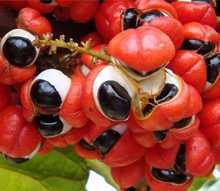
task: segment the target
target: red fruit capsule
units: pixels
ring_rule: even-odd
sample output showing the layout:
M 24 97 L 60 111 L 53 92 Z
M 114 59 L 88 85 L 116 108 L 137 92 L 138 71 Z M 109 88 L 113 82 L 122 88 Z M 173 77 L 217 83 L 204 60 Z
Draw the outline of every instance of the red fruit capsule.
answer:
M 183 27 L 183 26 L 177 19 L 170 17 L 158 17 L 160 18 L 156 18 L 150 22 L 149 21 L 149 25 L 155 27 L 159 29 L 163 32 L 168 35 L 174 44 L 177 50 L 178 49 L 181 47 L 181 46 L 184 40 Z
M 159 11 L 163 13 L 164 13 L 165 16 L 169 16 L 175 18 L 177 18 L 177 14 L 175 8 L 171 5 L 165 1 L 163 0 L 140 0 L 135 2 L 137 9 L 141 11 L 141 12 L 145 14 L 146 13 L 150 11 Z
M 131 187 L 135 188 L 138 183 L 139 183 L 143 180 L 144 176 L 144 169 L 145 161 L 142 159 L 141 159 L 127 166 L 121 167 L 111 168 L 111 173 L 114 179 L 117 183 L 120 186 L 121 190 L 125 190 L 131 188 Z
M 134 8 L 135 6 L 131 0 L 120 0 L 122 1 L 114 0 L 106 0 L 101 4 L 96 13 L 95 20 L 97 30 L 102 37 L 107 42 L 113 38 L 116 35 L 121 32 L 121 21 L 122 21 L 121 17 L 123 12 L 130 8 Z
M 125 65 L 129 68 L 138 72 L 146 75 L 151 72 L 163 66 L 166 66 L 169 62 L 174 56 L 175 52 L 175 48 L 173 43 L 167 35 L 159 30 L 153 27 L 147 26 L 143 26 L 136 29 L 130 29 L 122 32 L 112 39 L 109 44 L 107 49 L 108 53 L 121 61 Z
M 208 25 L 214 28 L 217 26 L 217 17 L 215 11 L 212 6 L 208 3 L 204 2 L 186 2 L 178 1 L 172 3 L 173 7 L 175 8 L 178 15 L 178 18 L 183 24 L 191 22 L 198 22 L 202 24 Z
M 70 12 L 70 18 L 76 22 L 83 23 L 87 22 L 93 18 L 94 17 L 99 4 L 99 1 L 97 0 L 82 1 L 80 0 L 74 0 L 71 5 Z
M 101 160 L 105 163 L 111 167 L 120 167 L 129 165 L 138 160 L 143 156 L 145 149 L 141 146 L 136 143 L 132 137 L 130 132 L 127 128 L 127 124 L 123 123 L 119 123 L 108 127 L 101 127 L 91 123 L 87 133 L 80 142 L 76 146 L 76 150 L 79 155 L 86 158 L 93 158 Z
M 100 36 L 97 32 L 94 32 L 90 33 L 84 36 L 80 39 L 83 43 L 84 42 L 90 41 L 90 47 L 94 47 L 95 46 L 103 43 L 103 42 Z
M 9 106 L 1 113 L 0 120 L 0 132 L 1 130 L 0 137 L 0 151 L 16 162 L 16 159 L 21 160 L 20 162 L 30 159 L 35 154 L 36 154 L 40 147 L 41 141 L 42 138 L 36 129 L 36 127 L 34 123 L 28 123 L 23 117 L 21 108 L 16 106 Z
M 206 101 L 202 110 L 199 116 L 201 121 L 202 130 L 211 143 L 214 147 L 214 148 L 218 148 L 220 145 L 220 127 L 219 122 L 220 110 L 220 99 L 213 99 L 215 100 Z
M 85 65 L 90 69 L 92 69 L 96 67 L 98 63 L 99 64 L 108 64 L 104 61 L 99 59 L 97 59 L 94 57 L 90 55 L 86 54 L 82 54 L 81 56 L 81 60 L 84 65 Z M 106 47 L 106 45 L 104 44 L 100 44 L 98 45 L 97 45 L 92 48 L 93 50 L 98 52 L 105 51 Z
M 196 90 L 191 86 L 187 85 L 183 80 L 170 71 L 166 70 L 165 82 L 157 95 L 153 98 L 148 100 L 147 104 L 145 104 L 140 107 L 133 108 L 133 113 L 135 118 L 137 122 L 140 126 L 148 131 L 157 131 L 166 130 L 171 128 L 175 128 L 176 124 L 180 124 L 183 119 L 191 117 L 196 114 L 201 110 L 202 106 L 202 101 L 200 96 Z
M 187 83 L 191 85 L 195 88 L 201 93 L 203 92 L 207 79 L 207 71 L 206 64 L 202 56 L 199 55 L 191 51 L 179 50 L 176 54 L 175 58 L 172 60 L 168 67 L 175 73 L 182 77 Z
M 35 9 L 29 8 L 22 8 L 24 9 L 20 10 L 17 20 L 17 27 L 20 28 L 25 29 L 37 35 L 42 35 L 46 33 L 52 33 L 52 29 L 50 24 L 48 20 L 37 11 Z

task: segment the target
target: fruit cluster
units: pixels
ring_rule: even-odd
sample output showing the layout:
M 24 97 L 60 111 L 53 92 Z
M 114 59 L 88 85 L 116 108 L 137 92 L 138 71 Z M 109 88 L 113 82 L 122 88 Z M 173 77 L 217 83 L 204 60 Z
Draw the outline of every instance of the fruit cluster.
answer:
M 64 148 L 69 145 L 73 145 L 76 152 L 84 158 L 100 160 L 110 167 L 113 177 L 123 191 L 145 190 L 158 191 L 186 191 L 195 177 L 209 175 L 220 161 L 220 38 L 218 25 L 219 1 L 198 1 L 130 0 L 106 0 L 102 2 L 95 0 L 22 0 L 18 1 L 10 0 L 1 0 L 0 6 L 10 7 L 18 11 L 17 22 L 17 28 L 10 31 L 1 38 L 0 47 L 0 151 L 8 160 L 20 163 L 30 159 L 36 154 L 46 154 L 56 147 Z M 81 38 L 82 42 L 78 43 L 71 39 L 67 41 L 61 32 L 59 39 L 52 39 L 53 28 L 44 13 L 55 15 L 57 19 L 63 22 L 71 19 L 75 22 L 83 23 L 93 19 L 97 30 L 92 32 Z

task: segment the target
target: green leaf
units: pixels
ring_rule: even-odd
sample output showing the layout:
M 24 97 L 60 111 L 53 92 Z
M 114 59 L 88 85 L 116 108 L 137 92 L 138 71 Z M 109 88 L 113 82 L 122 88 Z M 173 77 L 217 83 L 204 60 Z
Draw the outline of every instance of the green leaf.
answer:
M 2 157 L 0 157 L 0 188 L 5 191 L 84 191 L 86 182 L 88 177 L 88 171 L 85 161 L 79 157 L 74 155 L 69 148 L 65 153 L 57 151 L 53 151 L 45 156 L 36 156 L 31 160 L 25 163 L 21 164 L 14 164 L 7 161 Z
M 191 186 L 188 191 L 197 191 L 200 189 L 198 188 L 202 188 L 201 187 L 207 180 L 207 178 L 203 177 L 198 177 L 200 178 L 196 178 L 193 182 Z
M 86 159 L 86 162 L 88 167 L 104 177 L 107 182 L 113 186 L 118 190 L 119 190 L 119 187 L 114 180 L 111 175 L 111 173 L 109 167 L 108 167 L 103 163 L 97 160 L 90 160 Z

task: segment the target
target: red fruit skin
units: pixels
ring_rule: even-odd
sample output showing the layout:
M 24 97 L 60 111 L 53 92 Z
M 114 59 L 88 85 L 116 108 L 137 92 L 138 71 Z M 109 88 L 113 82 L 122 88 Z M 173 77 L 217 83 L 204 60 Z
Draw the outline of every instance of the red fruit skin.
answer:
M 5 2 L 5 6 L 6 5 L 13 9 L 17 11 L 27 6 L 27 0 L 18 0 L 20 1 L 14 0 L 2 0 L 1 3 L 4 2 Z
M 206 64 L 203 58 L 203 57 L 192 51 L 182 50 L 178 50 L 175 57 L 168 66 L 173 72 L 182 77 L 185 81 L 186 82 L 191 85 L 198 90 L 198 92 L 202 93 L 205 87 L 206 82 L 207 78 L 207 73 Z
M 211 27 L 210 26 L 201 24 L 197 22 L 192 22 L 184 25 L 183 32 L 185 40 L 186 39 L 194 39 L 201 40 L 205 42 L 211 42 L 217 45 L 219 42 L 219 34 Z
M 179 21 L 183 23 L 183 24 L 191 22 L 198 22 L 205 25 L 208 25 L 214 28 L 217 26 L 217 17 L 215 11 L 211 5 L 207 3 L 197 2 L 173 2 L 172 4 L 176 11 L 177 12 Z
M 81 60 L 83 64 L 84 64 L 90 69 L 94 69 L 98 64 L 102 64 L 103 65 L 108 64 L 104 61 L 99 59 L 95 60 L 94 61 L 94 57 L 90 55 L 86 54 L 82 54 L 81 56 Z M 101 44 L 97 45 L 92 48 L 93 50 L 98 52 L 103 51 L 105 51 L 106 47 L 106 45 L 104 44 Z
M 158 29 L 148 26 L 143 26 L 136 29 L 130 29 L 122 32 L 113 38 L 109 43 L 107 49 L 108 53 L 121 61 L 125 64 L 134 69 L 140 72 L 148 72 L 158 68 L 165 65 L 174 57 L 175 53 L 175 47 L 169 37 Z
M 213 85 L 204 91 L 203 96 L 204 98 L 210 100 L 219 98 L 220 96 L 219 87 L 220 89 L 220 79 L 218 76 L 218 78 Z
M 121 190 L 125 189 L 125 190 L 130 187 L 135 187 L 144 177 L 144 169 L 145 161 L 142 159 L 141 159 L 127 166 L 121 167 L 111 168 L 111 172 L 112 176 L 118 185 L 120 186 Z
M 57 2 L 59 6 L 66 7 L 70 7 L 73 3 L 74 0 L 69 1 L 71 0 L 56 0 L 56 2 Z
M 80 40 L 83 42 L 91 41 L 90 42 L 90 47 L 93 47 L 91 48 L 95 47 L 95 46 L 103 43 L 103 41 L 100 36 L 97 32 L 93 32 L 89 33 L 81 38 Z
M 145 157 L 145 161 L 149 164 L 147 165 L 152 166 L 156 168 L 163 169 L 168 169 L 172 168 L 175 164 L 176 158 L 176 156 L 181 145 L 177 144 L 173 147 L 168 149 L 164 149 L 157 145 L 151 148 L 147 149 L 146 150 Z
M 30 67 L 22 68 L 15 67 L 11 65 L 10 64 L 2 55 L 0 55 L 0 82 L 3 84 L 8 85 L 12 85 L 24 82 L 33 77 L 35 73 L 36 69 L 36 66 L 34 65 L 28 66 Z
M 179 17 L 177 15 L 177 13 L 174 7 L 170 4 L 163 0 L 138 0 L 140 1 L 135 1 L 135 6 L 136 4 L 137 9 L 143 12 L 146 12 L 152 10 L 158 10 L 162 11 L 167 14 L 167 15 L 171 17 L 175 18 Z
M 95 20 L 96 26 L 98 33 L 102 36 L 105 41 L 106 42 L 107 42 L 113 38 L 116 35 L 121 32 L 122 28 L 121 30 L 121 16 L 123 12 L 124 11 L 129 8 L 134 8 L 135 6 L 132 1 L 128 0 L 123 0 L 117 1 L 119 0 L 105 0 L 100 6 L 97 11 L 95 16 Z
M 130 130 L 126 130 L 119 140 L 117 142 L 111 149 L 107 154 L 103 155 L 97 151 L 96 150 L 92 151 L 84 149 L 80 144 L 77 144 L 75 148 L 78 154 L 83 157 L 92 159 L 96 159 L 100 160 L 106 164 L 111 167 L 121 167 L 129 165 L 142 158 L 145 152 L 145 150 L 142 146 L 138 145 L 132 137 Z M 94 124 L 90 124 L 89 129 L 87 133 L 83 138 L 86 142 L 91 143 L 96 140 L 96 138 L 102 134 L 102 133 L 108 129 L 114 127 L 112 126 L 108 127 L 104 127 L 98 126 Z
M 34 9 L 42 13 L 49 13 L 53 12 L 53 11 L 56 7 L 58 4 L 54 1 L 53 1 L 50 3 L 44 3 L 40 1 L 42 0 L 26 0 L 29 6 Z
M 5 154 L 10 156 L 18 158 L 26 156 L 32 153 L 41 142 L 42 137 L 41 137 L 39 133 L 36 129 L 36 127 L 34 123 L 29 123 L 23 118 L 22 111 L 20 107 L 14 106 L 12 105 L 3 110 L 0 116 L 0 151 Z
M 184 39 L 183 30 L 183 26 L 177 19 L 170 17 L 160 17 L 152 20 L 149 24 L 151 26 L 155 27 L 159 29 L 163 32 L 168 35 L 174 44 L 177 50 L 178 49 L 181 47 L 181 46 Z
M 145 174 L 146 180 L 149 186 L 150 186 L 153 191 L 185 191 L 189 188 L 192 183 L 192 178 L 185 182 L 186 183 L 180 184 L 174 184 L 157 180 L 158 179 L 154 178 L 151 172 L 151 168 L 147 163 L 145 166 Z
M 82 100 L 81 102 L 83 91 L 83 87 L 85 83 L 85 82 L 84 78 L 78 75 L 73 75 L 72 80 L 71 86 L 69 91 L 62 106 L 62 107 L 59 112 L 59 115 L 65 119 L 65 121 L 73 127 L 76 128 L 80 128 L 84 126 L 85 126 L 88 121 L 88 119 L 85 115 L 82 109 Z
M 198 92 L 191 86 L 186 84 L 183 80 L 179 78 L 181 83 L 182 88 L 176 96 L 172 99 L 167 102 L 158 105 L 149 115 L 144 118 L 140 118 L 135 114 L 134 114 L 137 121 L 137 124 L 141 126 L 143 128 L 148 131 L 154 131 L 163 130 L 171 128 L 174 124 L 176 122 L 184 118 L 193 116 L 194 115 L 198 113 L 202 108 L 202 100 Z
M 0 96 L 1 100 L 0 105 L 0 112 L 9 105 L 12 101 L 12 95 L 10 87 L 2 84 L 0 84 Z
M 200 114 L 199 115 L 201 122 L 202 131 L 206 136 L 214 148 L 218 149 L 220 145 L 220 99 L 215 99 L 209 101 L 209 100 L 204 102 L 204 106 Z
M 30 87 L 32 83 L 33 78 L 32 80 L 31 78 L 31 80 L 29 80 L 25 83 L 23 85 L 21 89 L 20 96 L 21 103 L 22 105 L 22 109 L 23 115 L 26 120 L 30 122 L 33 120 L 37 113 L 37 111 L 32 102 L 31 103 L 30 94 Z
M 34 9 L 26 7 L 26 8 L 21 9 L 17 18 L 17 27 L 20 28 L 27 30 L 37 35 L 42 35 L 46 33 L 52 33 L 52 29 L 51 25 L 48 20 L 44 17 L 37 11 Z
M 192 137 L 186 142 L 186 172 L 187 172 L 194 176 L 209 176 L 212 171 L 214 167 L 215 163 L 215 159 L 213 154 L 212 149 L 208 141 L 204 135 L 201 132 L 197 131 L 199 132 Z
M 76 22 L 83 23 L 85 23 L 92 19 L 95 15 L 97 9 L 99 5 L 99 4 L 98 0 L 83 1 L 79 0 L 74 0 L 71 5 L 70 12 L 70 18 Z
M 86 116 L 94 123 L 98 125 L 100 125 L 100 124 L 104 127 L 108 127 L 113 125 L 114 123 L 114 122 L 104 116 L 98 109 L 95 102 L 93 94 L 93 85 L 97 75 L 107 66 L 104 65 L 98 65 L 97 67 L 90 71 L 90 72 L 86 79 L 86 84 L 85 82 L 82 98 L 82 100 L 84 100 L 82 104 L 83 106 L 83 110 Z

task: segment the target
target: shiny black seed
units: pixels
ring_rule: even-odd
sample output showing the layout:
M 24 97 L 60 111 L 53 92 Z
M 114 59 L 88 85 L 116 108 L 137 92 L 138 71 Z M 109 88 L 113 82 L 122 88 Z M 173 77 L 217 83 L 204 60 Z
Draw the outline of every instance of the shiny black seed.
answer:
M 95 151 L 96 150 L 95 146 L 91 145 L 88 143 L 83 139 L 81 139 L 79 143 L 81 147 L 87 150 L 91 151 Z
M 192 0 L 192 2 L 202 2 L 212 4 L 212 0 Z
M 204 42 L 203 46 L 197 51 L 198 54 L 205 55 L 213 51 L 215 47 L 215 45 L 213 43 L 209 42 Z
M 220 1 L 218 0 L 216 0 L 216 8 L 215 6 L 216 13 L 219 17 L 220 15 Z
M 11 64 L 17 67 L 24 67 L 29 65 L 33 62 L 35 58 L 37 53 L 35 48 L 32 44 L 30 40 L 26 38 L 17 36 L 13 36 L 15 37 L 9 37 L 5 42 L 3 46 L 3 53 L 6 58 L 9 62 Z
M 190 40 L 185 40 L 183 43 L 181 48 L 187 50 L 193 50 L 197 51 L 198 54 L 205 55 L 208 53 L 209 53 L 214 50 L 215 46 L 213 43 L 209 42 L 205 42 L 200 40 L 192 39 Z
M 178 88 L 173 84 L 171 84 L 167 83 L 167 85 L 166 83 L 162 91 L 159 96 L 156 97 L 157 102 L 160 103 L 167 101 L 168 101 L 174 97 L 177 93 L 178 92 Z
M 183 143 L 180 147 L 176 157 L 176 159 L 174 167 L 176 171 L 180 173 L 184 173 L 186 169 L 185 163 L 185 159 L 186 147 Z
M 42 3 L 48 4 L 52 2 L 54 0 L 40 0 L 41 4 Z
M 137 189 L 133 187 L 130 187 L 125 190 L 127 191 L 137 191 Z
M 178 129 L 183 128 L 190 124 L 191 120 L 192 122 L 192 117 L 187 117 L 189 118 L 185 118 L 177 122 L 175 122 L 172 128 L 177 128 Z
M 207 81 L 211 83 L 214 83 L 219 75 L 220 71 L 220 54 L 217 54 L 213 56 L 206 59 L 207 69 Z
M 122 16 L 123 18 L 123 29 L 125 30 L 131 28 L 137 28 L 138 26 L 138 14 L 139 14 L 136 9 L 132 8 L 130 8 L 128 9 L 124 12 Z
M 163 141 L 166 137 L 168 131 L 166 130 L 162 130 L 164 131 L 155 131 L 154 133 L 154 137 L 155 137 L 157 141 Z
M 59 94 L 53 85 L 51 85 L 48 81 L 42 80 L 41 79 L 35 81 L 31 88 L 31 93 L 30 91 L 31 98 L 35 106 L 45 109 L 45 110 L 53 108 L 57 108 L 61 105 L 62 101 L 60 96 Z
M 143 112 L 144 116 L 148 115 L 149 114 L 153 111 L 154 107 L 154 105 L 150 104 L 148 104 L 144 107 Z
M 197 50 L 201 47 L 202 47 L 204 42 L 200 40 L 196 40 L 192 39 L 190 40 L 185 40 L 182 45 L 181 49 L 190 50 Z
M 173 170 L 169 170 L 163 169 L 152 168 L 152 175 L 157 179 L 161 181 L 166 182 L 178 184 L 182 184 L 186 182 L 188 179 L 187 175 L 179 173 L 177 173 L 177 172 Z
M 97 150 L 103 155 L 107 154 L 111 149 L 117 142 L 121 137 L 121 136 L 118 132 L 113 130 L 114 129 L 110 129 L 108 130 L 103 133 L 95 140 L 94 144 Z
M 11 157 L 7 155 L 4 155 L 5 159 L 10 162 L 13 163 L 18 164 L 23 163 L 29 161 L 29 159 L 27 158 L 17 158 Z
M 131 105 L 131 98 L 128 93 L 126 89 L 119 84 L 118 82 L 114 81 L 106 81 L 99 87 L 98 92 L 98 99 L 101 107 L 104 113 L 110 118 L 116 120 L 123 120 L 127 118 L 129 114 Z
M 60 116 L 50 115 L 40 115 L 35 118 L 37 123 L 39 132 L 45 137 L 49 136 L 53 136 L 58 135 L 63 131 L 63 124 L 59 117 Z
M 140 17 L 139 22 L 139 26 L 140 26 L 147 22 L 150 22 L 156 18 L 166 16 L 166 15 L 161 12 L 157 10 L 151 10 L 153 11 L 149 11 L 145 13 L 143 13 Z
M 151 113 L 153 110 L 156 104 L 153 99 L 149 99 L 149 103 L 143 108 L 143 112 L 142 110 L 144 116 L 145 116 Z

